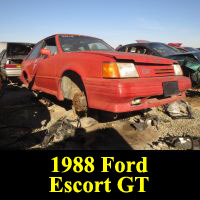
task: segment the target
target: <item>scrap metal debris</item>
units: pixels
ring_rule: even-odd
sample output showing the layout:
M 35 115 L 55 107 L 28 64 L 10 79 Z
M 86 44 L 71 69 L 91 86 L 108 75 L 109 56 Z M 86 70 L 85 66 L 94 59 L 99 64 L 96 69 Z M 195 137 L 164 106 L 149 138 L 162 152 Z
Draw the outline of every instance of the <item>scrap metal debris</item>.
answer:
M 74 121 L 76 120 L 71 121 L 70 120 L 65 118 L 61 118 L 48 129 L 46 134 L 42 143 L 42 146 L 45 147 L 52 141 L 55 139 L 62 140 L 71 137 L 75 136 L 76 127 L 74 125 L 73 126 L 71 122 L 76 122 Z M 77 127 L 79 128 L 81 126 L 79 118 L 76 121 L 77 121 Z
M 39 102 L 48 107 L 52 106 L 53 104 L 53 102 L 48 99 L 44 97 L 43 96 L 40 100 L 39 98 Z
M 142 131 L 149 127 L 154 126 L 158 129 L 159 120 L 157 116 L 155 115 L 151 115 L 147 114 L 144 116 L 140 119 L 139 119 L 135 122 L 131 124 L 136 130 L 141 131 Z
M 173 119 L 194 119 L 192 114 L 192 110 L 190 105 L 186 102 L 181 100 L 182 101 L 178 101 L 165 105 L 164 107 L 164 111 Z
M 160 137 L 158 141 L 151 143 L 155 146 L 162 146 L 167 145 L 168 147 L 172 147 L 177 149 L 188 150 L 200 150 L 200 137 L 191 136 L 189 135 L 177 136 L 173 136 L 168 134 L 168 136 L 161 138 Z

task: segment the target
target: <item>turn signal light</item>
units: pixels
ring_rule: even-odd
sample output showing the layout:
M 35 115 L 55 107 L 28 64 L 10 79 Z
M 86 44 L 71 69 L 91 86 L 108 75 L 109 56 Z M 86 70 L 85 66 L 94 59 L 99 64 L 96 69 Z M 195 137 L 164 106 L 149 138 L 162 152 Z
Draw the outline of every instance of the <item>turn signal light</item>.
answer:
M 106 78 L 120 78 L 120 75 L 119 70 L 117 64 L 118 63 L 112 62 L 110 63 L 103 63 L 103 77 Z

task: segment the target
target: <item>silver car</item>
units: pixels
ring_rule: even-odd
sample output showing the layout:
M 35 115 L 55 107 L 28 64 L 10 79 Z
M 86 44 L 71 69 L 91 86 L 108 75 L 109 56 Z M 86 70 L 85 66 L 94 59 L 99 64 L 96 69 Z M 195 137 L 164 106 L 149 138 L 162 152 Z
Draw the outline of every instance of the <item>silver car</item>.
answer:
M 28 54 L 31 50 L 33 48 L 34 44 L 30 43 L 23 43 L 5 42 L 0 42 L 0 72 L 4 78 L 9 79 L 19 77 L 21 73 L 21 64 L 23 60 Z

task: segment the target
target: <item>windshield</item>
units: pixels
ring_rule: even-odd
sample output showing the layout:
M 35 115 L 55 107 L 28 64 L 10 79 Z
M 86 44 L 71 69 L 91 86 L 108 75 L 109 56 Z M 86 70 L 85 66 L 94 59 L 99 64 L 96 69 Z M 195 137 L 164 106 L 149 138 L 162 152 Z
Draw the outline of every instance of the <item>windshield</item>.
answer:
M 186 53 L 188 51 L 182 48 L 178 48 L 178 49 L 180 52 L 181 53 Z
M 178 53 L 182 53 L 182 52 L 180 48 L 173 47 L 169 47 L 171 48 Z
M 85 36 L 67 35 L 62 35 L 58 37 L 63 51 L 65 52 L 69 52 L 86 51 L 115 51 L 114 49 L 102 40 L 95 38 Z
M 149 44 L 150 48 L 151 48 L 153 49 L 163 56 L 166 57 L 170 55 L 177 54 L 178 52 L 169 46 L 161 43 L 151 43 Z
M 28 55 L 28 54 L 31 50 L 34 45 L 30 44 L 26 44 L 14 43 L 9 43 L 7 49 L 7 54 L 8 58 L 10 56 L 27 55 Z

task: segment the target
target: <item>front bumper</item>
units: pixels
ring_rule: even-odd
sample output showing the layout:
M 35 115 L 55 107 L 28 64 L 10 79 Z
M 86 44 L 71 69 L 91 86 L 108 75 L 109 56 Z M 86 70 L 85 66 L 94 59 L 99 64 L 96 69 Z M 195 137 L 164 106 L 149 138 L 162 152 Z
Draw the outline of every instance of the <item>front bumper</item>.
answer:
M 88 106 L 91 108 L 103 110 L 112 112 L 117 113 L 134 111 L 159 106 L 179 100 L 185 98 L 185 93 L 184 93 L 187 89 L 191 88 L 191 82 L 189 78 L 182 76 L 172 76 L 168 77 L 161 77 L 141 78 L 119 79 L 110 79 L 92 78 L 84 79 L 84 83 L 86 90 L 88 101 Z M 163 92 L 162 82 L 168 82 L 171 81 L 177 81 L 180 93 L 167 98 L 162 98 Z M 142 100 L 141 104 L 137 105 L 132 105 L 132 100 L 137 98 L 141 98 Z

